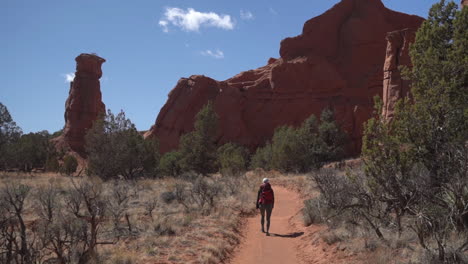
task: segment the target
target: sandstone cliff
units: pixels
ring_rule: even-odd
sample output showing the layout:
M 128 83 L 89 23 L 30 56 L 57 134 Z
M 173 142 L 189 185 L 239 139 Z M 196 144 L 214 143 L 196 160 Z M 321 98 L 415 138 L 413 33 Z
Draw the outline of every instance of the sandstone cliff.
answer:
M 387 44 L 385 37 L 388 32 L 409 28 L 417 28 L 423 20 L 422 18 L 393 11 L 386 8 L 380 0 L 343 0 L 325 13 L 306 22 L 301 35 L 281 41 L 280 59 L 270 59 L 266 66 L 241 73 L 224 81 L 217 81 L 207 77 L 197 75 L 181 79 L 169 94 L 169 98 L 159 114 L 154 124 L 145 136 L 159 138 L 162 153 L 177 147 L 181 135 L 192 130 L 195 115 L 208 100 L 213 101 L 216 111 L 220 118 L 220 127 L 217 139 L 218 145 L 231 141 L 243 144 L 253 149 L 270 139 L 275 128 L 281 125 L 298 125 L 311 114 L 318 116 L 324 107 L 333 107 L 337 119 L 348 132 L 351 138 L 350 153 L 358 153 L 360 149 L 363 123 L 371 116 L 373 109 L 373 95 L 382 95 L 383 85 L 383 70 Z
M 403 80 L 401 73 L 401 66 L 410 67 L 412 66 L 409 54 L 409 45 L 415 41 L 416 28 L 406 29 L 387 33 L 387 47 L 384 68 L 383 97 L 383 102 L 382 117 L 388 120 L 393 118 L 395 106 L 398 100 L 408 95 L 410 89 L 408 80 Z
M 100 87 L 100 79 L 102 75 L 101 65 L 106 60 L 94 54 L 88 54 L 84 53 L 76 57 L 76 67 L 75 78 L 70 84 L 69 96 L 65 104 L 65 126 L 62 135 L 54 140 L 57 147 L 67 150 L 71 150 L 83 157 L 85 154 L 85 137 L 87 130 L 91 128 L 94 122 L 100 114 L 105 112 L 105 106 L 103 102 Z

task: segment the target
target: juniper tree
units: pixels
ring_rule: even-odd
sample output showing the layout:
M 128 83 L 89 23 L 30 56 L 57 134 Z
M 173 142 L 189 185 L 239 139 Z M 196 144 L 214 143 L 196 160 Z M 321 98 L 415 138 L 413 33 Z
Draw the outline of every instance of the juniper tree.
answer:
M 410 48 L 410 52 L 413 68 L 404 70 L 405 75 L 411 80 L 411 91 L 409 96 L 398 102 L 392 123 L 377 117 L 367 121 L 364 135 L 362 152 L 366 170 L 367 182 L 374 199 L 386 204 L 388 209 L 393 211 L 398 224 L 406 216 L 413 220 L 411 227 L 417 234 L 421 245 L 427 249 L 432 249 L 428 241 L 435 241 L 439 260 L 449 261 L 446 251 L 447 238 L 454 232 L 467 240 L 456 251 L 463 252 L 468 246 L 466 232 L 468 228 L 468 152 L 466 143 L 468 138 L 468 9 L 458 10 L 455 3 L 442 0 L 431 8 L 428 18 L 417 32 L 415 42 Z M 381 101 L 377 99 L 377 110 L 381 106 Z M 415 214 L 419 218 L 412 218 Z
M 217 171 L 216 142 L 216 137 L 218 126 L 218 117 L 214 110 L 213 104 L 209 102 L 197 113 L 193 131 L 181 136 L 179 149 L 181 157 L 180 166 L 183 171 L 192 171 L 203 174 L 213 173 Z

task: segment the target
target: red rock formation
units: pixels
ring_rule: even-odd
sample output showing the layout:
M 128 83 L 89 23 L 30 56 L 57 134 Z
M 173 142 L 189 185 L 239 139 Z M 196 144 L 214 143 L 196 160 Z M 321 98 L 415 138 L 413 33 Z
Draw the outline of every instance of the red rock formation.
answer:
M 84 155 L 85 137 L 87 130 L 91 128 L 94 121 L 98 118 L 99 114 L 105 112 L 105 106 L 102 100 L 100 88 L 100 79 L 102 75 L 101 65 L 106 60 L 94 54 L 87 54 L 83 53 L 76 57 L 76 71 L 74 80 L 70 84 L 69 96 L 65 104 L 65 126 L 62 135 L 55 139 L 56 145 L 61 148 L 70 149 L 82 156 Z
M 382 71 L 386 47 L 385 35 L 389 32 L 410 27 L 418 27 L 424 19 L 392 11 L 384 7 L 380 0 L 343 0 L 325 13 L 306 22 L 301 35 L 283 40 L 280 49 L 281 58 L 274 60 L 270 59 L 267 66 L 241 73 L 227 80 L 219 82 L 204 76 L 193 76 L 181 79 L 170 93 L 168 100 L 157 117 L 156 122 L 146 136 L 155 136 L 159 138 L 162 153 L 177 148 L 180 135 L 193 130 L 194 116 L 209 99 L 214 102 L 215 109 L 220 118 L 220 127 L 217 140 L 219 144 L 231 141 L 246 145 L 253 149 L 271 138 L 275 128 L 281 125 L 298 125 L 311 114 L 318 116 L 324 107 L 333 107 L 337 119 L 351 135 L 353 153 L 359 153 L 362 130 L 362 124 L 370 117 L 373 110 L 373 95 L 382 95 Z
M 393 118 L 394 110 L 396 104 L 398 100 L 406 96 L 410 90 L 409 85 L 409 81 L 402 79 L 400 66 L 412 67 L 412 66 L 409 54 L 409 45 L 415 41 L 416 29 L 405 29 L 387 33 L 387 46 L 386 57 L 384 67 L 383 96 L 383 104 L 382 115 L 385 119 L 390 120 Z
M 461 0 L 461 7 L 463 7 L 468 6 L 468 0 Z

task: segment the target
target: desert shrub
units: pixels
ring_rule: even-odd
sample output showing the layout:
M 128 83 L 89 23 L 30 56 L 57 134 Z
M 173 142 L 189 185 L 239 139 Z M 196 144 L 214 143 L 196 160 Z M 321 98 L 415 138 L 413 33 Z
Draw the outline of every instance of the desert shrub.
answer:
M 248 166 L 248 160 L 249 154 L 247 149 L 239 145 L 232 143 L 228 143 L 218 148 L 217 152 L 218 160 L 220 171 L 223 175 L 239 175 L 243 173 L 247 170 Z
M 336 233 L 332 231 L 327 233 L 323 235 L 322 234 L 322 239 L 329 245 L 331 245 L 336 243 L 342 241 L 342 238 Z
M 146 212 L 147 215 L 151 217 L 152 220 L 153 218 L 153 211 L 157 208 L 158 204 L 158 199 L 155 197 L 153 197 L 144 201 L 144 208 Z
M 192 200 L 203 213 L 208 214 L 214 209 L 216 204 L 220 198 L 221 193 L 222 189 L 220 185 L 204 177 L 198 177 L 190 190 L 190 195 Z
M 251 169 L 260 168 L 267 170 L 271 169 L 272 150 L 272 146 L 270 142 L 268 142 L 262 147 L 258 147 L 255 153 L 252 157 L 251 165 Z
M 0 192 L 0 205 L 4 215 L 1 219 L 3 223 L 1 229 L 2 233 L 0 237 L 0 246 L 3 250 L 0 259 L 4 259 L 6 263 L 11 263 L 19 258 L 25 262 L 23 263 L 31 263 L 35 261 L 34 249 L 31 244 L 30 236 L 29 236 L 25 222 L 25 212 L 27 203 L 26 199 L 30 196 L 31 187 L 15 181 L 4 184 Z
M 144 140 L 142 136 L 131 121 L 125 117 L 125 113 L 122 111 L 115 117 L 109 109 L 108 112 L 102 119 L 96 121 L 86 135 L 86 148 L 88 155 L 88 174 L 97 176 L 105 180 L 116 178 L 120 176 L 126 179 L 131 179 L 141 176 L 154 176 L 159 162 L 159 154 L 156 142 L 152 140 Z
M 181 174 L 182 170 L 180 166 L 181 153 L 178 151 L 173 151 L 165 153 L 160 160 L 159 167 L 161 174 L 165 176 L 173 176 L 173 177 L 177 176 Z
M 174 192 L 170 192 L 171 191 L 167 192 L 163 192 L 160 194 L 160 198 L 164 203 L 169 204 L 176 199 L 176 194 Z
M 72 181 L 72 188 L 65 196 L 65 202 L 67 211 L 77 219 L 77 222 L 84 228 L 83 240 L 84 238 L 84 246 L 80 252 L 80 258 L 85 259 L 97 259 L 97 245 L 101 243 L 100 238 L 102 231 L 101 227 L 108 214 L 108 204 L 104 195 L 102 181 L 98 178 L 89 178 L 91 179 L 83 180 L 78 182 Z
M 63 164 L 62 169 L 63 173 L 64 173 L 69 176 L 76 172 L 78 166 L 78 162 L 76 158 L 75 157 L 70 155 L 66 155 L 63 160 Z
M 39 239 L 39 243 L 43 246 L 42 251 L 46 251 L 45 255 L 51 256 L 47 252 L 49 252 L 61 263 L 70 263 L 79 260 L 84 254 L 79 244 L 84 242 L 87 228 L 85 221 L 76 218 L 72 215 L 67 213 L 64 209 L 63 196 L 65 192 L 62 188 L 51 181 L 47 186 L 38 188 L 35 193 L 35 208 L 39 217 L 34 233 Z
M 304 201 L 304 207 L 302 210 L 303 221 L 305 226 L 310 226 L 311 224 L 315 224 L 324 223 L 322 214 L 323 209 L 321 208 L 320 201 L 319 199 L 310 199 Z
M 129 234 L 133 233 L 133 229 L 130 217 L 129 209 L 129 205 L 132 195 L 130 185 L 127 181 L 119 180 L 114 180 L 110 185 L 110 189 L 108 193 L 106 198 L 107 202 L 107 210 L 111 216 L 114 228 L 115 234 L 116 232 L 118 239 L 122 233 L 121 220 L 124 219 L 126 223 L 126 228 Z
M 314 115 L 312 115 L 304 121 L 300 127 L 296 128 L 288 126 L 281 126 L 275 130 L 271 144 L 267 143 L 264 148 L 258 148 L 255 154 L 252 158 L 252 168 L 275 169 L 285 172 L 306 172 L 321 167 L 324 162 L 338 160 L 344 157 L 344 152 L 343 148 L 346 140 L 346 135 L 333 118 L 333 112 L 329 109 L 323 109 L 320 124 Z
M 226 195 L 236 195 L 240 193 L 245 186 L 243 186 L 243 182 L 245 181 L 245 178 L 241 176 L 239 177 L 223 176 L 222 180 L 221 178 L 223 191 Z
M 447 249 L 446 256 L 445 260 L 441 261 L 437 252 L 435 251 L 426 250 L 419 258 L 420 263 L 435 264 L 464 264 L 468 263 L 468 258 L 467 256 L 456 249 Z
M 177 231 L 175 226 L 175 222 L 170 220 L 169 218 L 160 218 L 154 225 L 154 230 L 153 230 L 157 235 L 162 236 L 173 236 L 177 234 Z
M 179 182 L 175 184 L 174 189 L 174 194 L 177 202 L 181 205 L 188 211 L 191 207 L 192 202 L 191 201 L 190 199 L 189 188 L 190 190 L 189 185 L 183 182 Z
M 372 197 L 368 190 L 368 186 L 364 185 L 364 174 L 359 171 L 352 174 L 342 175 L 337 174 L 335 170 L 329 169 L 322 169 L 311 174 L 320 192 L 319 200 L 320 204 L 320 211 L 321 215 L 329 226 L 334 227 L 338 226 L 344 223 L 358 225 L 365 229 L 371 229 L 381 240 L 385 239 L 381 229 L 382 224 L 388 225 L 389 217 L 389 211 L 385 209 L 384 204 L 380 203 L 378 199 Z

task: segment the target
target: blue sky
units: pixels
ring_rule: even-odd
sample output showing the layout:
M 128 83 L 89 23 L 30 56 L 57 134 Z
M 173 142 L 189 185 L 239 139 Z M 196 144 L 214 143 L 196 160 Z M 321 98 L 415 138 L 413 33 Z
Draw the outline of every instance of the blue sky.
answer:
M 106 107 L 116 113 L 123 109 L 139 130 L 147 130 L 154 122 L 169 93 L 179 78 L 197 74 L 203 74 L 218 80 L 225 80 L 240 72 L 265 65 L 269 57 L 279 57 L 279 43 L 283 38 L 300 34 L 305 21 L 322 13 L 336 4 L 339 0 L 290 0 L 286 1 L 256 0 L 227 1 L 223 0 L 150 0 L 121 1 L 109 0 L 28 0 L 0 0 L 0 101 L 7 106 L 13 118 L 25 133 L 46 130 L 53 133 L 64 126 L 64 106 L 69 90 L 67 75 L 75 71 L 75 57 L 81 53 L 96 53 L 107 60 L 103 65 L 103 76 L 101 80 L 101 89 Z M 383 0 L 385 5 L 394 10 L 426 17 L 430 6 L 439 1 L 433 0 Z

